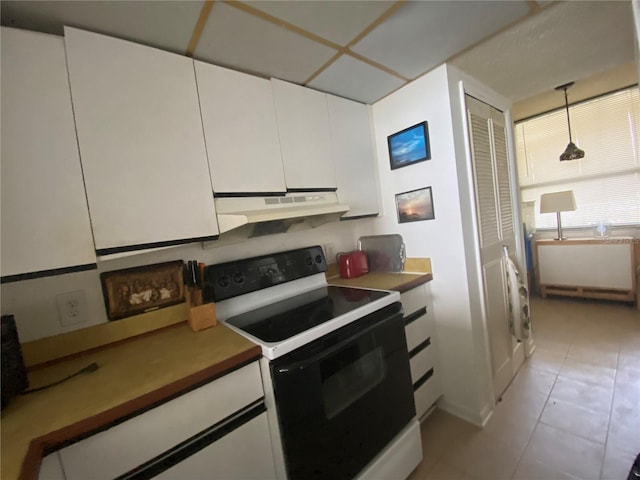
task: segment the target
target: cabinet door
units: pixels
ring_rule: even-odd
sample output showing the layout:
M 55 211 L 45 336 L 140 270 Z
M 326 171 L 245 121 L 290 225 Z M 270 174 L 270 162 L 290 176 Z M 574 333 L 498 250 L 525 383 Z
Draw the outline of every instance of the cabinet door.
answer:
M 155 477 L 159 479 L 201 479 L 250 480 L 267 480 L 276 478 L 274 462 L 271 445 L 267 414 L 263 413 L 201 450 Z
M 374 216 L 379 213 L 378 196 L 379 189 L 376 182 L 376 166 L 370 126 L 369 106 L 331 95 L 327 95 L 332 141 L 332 146 L 336 172 L 337 186 L 337 191 L 340 201 L 349 205 L 350 209 L 341 219 L 366 216 Z
M 182 243 L 217 235 L 218 231 L 199 108 L 193 61 L 189 58 L 106 36 L 66 27 L 65 38 L 73 103 L 75 112 L 79 144 L 96 247 L 100 253 Z
M 195 66 L 201 110 L 212 184 L 215 193 L 285 193 L 286 189 L 272 89 L 268 80 L 202 62 L 196 61 Z
M 67 73 L 63 39 L 55 36 L 3 27 L 1 33 L 2 98 L 1 107 L 2 124 L 1 129 L 1 227 L 2 231 L 1 254 L 2 259 L 1 270 L 3 281 L 9 276 L 37 272 L 45 274 L 54 269 L 82 266 L 95 268 L 96 260 L 76 138 Z
M 288 190 L 335 190 L 337 186 L 336 176 L 331 144 L 331 136 L 326 94 L 276 79 L 272 79 L 272 82 L 286 183 Z
M 120 476 L 172 448 L 209 427 L 232 417 L 236 412 L 264 396 L 259 367 L 256 361 L 216 380 L 123 422 L 71 445 L 59 451 L 67 480 L 107 480 Z

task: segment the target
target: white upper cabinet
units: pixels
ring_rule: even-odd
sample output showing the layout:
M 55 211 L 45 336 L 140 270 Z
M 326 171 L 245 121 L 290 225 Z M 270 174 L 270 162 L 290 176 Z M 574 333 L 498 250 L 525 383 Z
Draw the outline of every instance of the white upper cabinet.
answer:
M 272 89 L 269 80 L 249 75 L 195 60 L 195 66 L 204 132 L 209 160 L 213 189 L 216 194 L 233 193 L 285 193 L 286 189 Z
M 272 82 L 286 183 L 288 190 L 337 189 L 337 183 L 331 143 L 331 134 L 326 94 L 310 89 L 272 78 Z
M 1 273 L 4 281 L 9 276 L 78 266 L 95 267 L 96 260 L 77 144 L 65 59 L 64 42 L 60 37 L 2 27 L 1 34 L 2 97 L 1 110 L 1 227 L 2 231 L 1 254 Z
M 369 106 L 331 95 L 327 95 L 332 141 L 333 155 L 335 163 L 339 201 L 349 205 L 350 209 L 342 219 L 366 216 L 373 216 L 379 214 L 378 195 L 378 189 L 376 179 L 376 165 L 372 141 L 369 111 Z
M 72 28 L 65 27 L 65 40 L 73 105 L 75 112 L 79 145 L 96 248 L 101 253 L 183 243 L 217 235 L 218 230 L 200 113 L 193 61 L 189 58 L 130 42 Z

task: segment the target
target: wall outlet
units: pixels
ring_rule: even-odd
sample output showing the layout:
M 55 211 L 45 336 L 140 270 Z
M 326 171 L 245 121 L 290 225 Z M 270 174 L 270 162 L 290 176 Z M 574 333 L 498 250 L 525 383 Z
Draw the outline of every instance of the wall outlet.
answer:
M 74 325 L 86 322 L 88 319 L 88 308 L 85 293 L 82 289 L 77 291 L 63 293 L 56 296 L 59 317 L 59 321 L 62 326 L 67 326 Z

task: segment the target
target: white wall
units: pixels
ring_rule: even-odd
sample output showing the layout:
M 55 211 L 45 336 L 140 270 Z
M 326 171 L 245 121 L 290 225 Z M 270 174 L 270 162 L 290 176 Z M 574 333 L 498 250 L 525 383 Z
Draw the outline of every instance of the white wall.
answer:
M 346 221 L 326 224 L 310 230 L 284 234 L 273 235 L 247 240 L 241 243 L 205 249 L 199 243 L 177 247 L 100 262 L 97 270 L 82 272 L 5 284 L 0 287 L 0 306 L 2 314 L 15 314 L 20 341 L 26 342 L 63 333 L 108 321 L 104 303 L 99 273 L 108 271 L 175 260 L 187 260 L 194 259 L 208 264 L 219 263 L 275 252 L 314 245 L 334 244 L 335 251 L 355 249 L 354 224 L 359 221 Z M 87 298 L 89 321 L 82 324 L 64 327 L 59 324 L 56 302 L 56 295 L 77 290 L 83 290 Z
M 439 357 L 444 394 L 440 405 L 450 412 L 476 423 L 483 422 L 490 396 L 486 384 L 479 388 L 476 376 L 481 375 L 481 383 L 486 383 L 487 375 L 484 359 L 478 366 L 478 358 L 486 358 L 486 348 L 483 336 L 479 345 L 473 331 L 483 326 L 472 323 L 465 249 L 462 209 L 457 164 L 464 161 L 464 147 L 461 153 L 454 137 L 454 122 L 461 122 L 457 116 L 454 121 L 450 96 L 456 94 L 449 81 L 447 67 L 443 65 L 379 102 L 373 106 L 377 150 L 384 216 L 361 226 L 359 233 L 400 233 L 406 242 L 408 257 L 431 257 L 434 279 L 431 283 L 434 316 L 436 320 Z M 391 171 L 386 140 L 388 135 L 425 120 L 429 122 L 431 160 Z M 427 186 L 432 186 L 435 219 L 398 225 L 395 210 L 395 194 Z

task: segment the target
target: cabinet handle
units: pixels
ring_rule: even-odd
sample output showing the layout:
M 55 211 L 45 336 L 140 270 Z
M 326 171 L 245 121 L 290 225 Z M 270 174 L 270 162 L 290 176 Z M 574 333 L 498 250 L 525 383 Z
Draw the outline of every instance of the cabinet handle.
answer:
M 421 378 L 417 380 L 413 386 L 413 388 L 414 392 L 422 386 L 428 380 L 433 376 L 434 372 L 434 368 L 430 368 Z
M 431 344 L 431 337 L 429 337 L 424 341 L 422 342 L 409 352 L 409 357 L 412 358 L 425 349 Z
M 405 327 L 422 316 L 427 314 L 427 307 L 422 307 L 422 308 L 415 312 L 409 315 L 404 318 L 404 325 Z
M 227 418 L 204 430 L 163 453 L 116 478 L 116 480 L 146 480 L 154 477 L 205 448 L 267 411 L 263 397 Z

